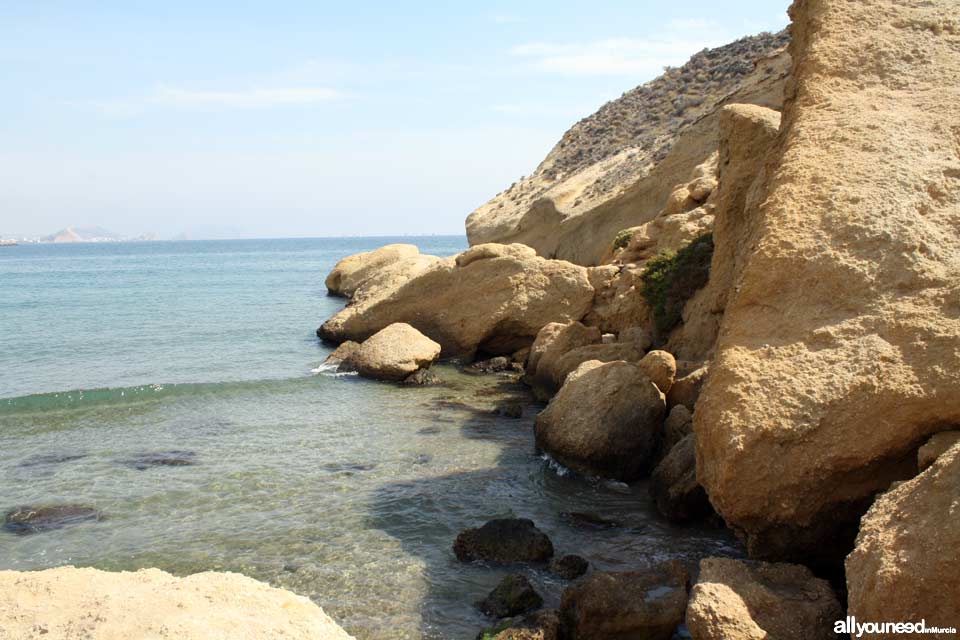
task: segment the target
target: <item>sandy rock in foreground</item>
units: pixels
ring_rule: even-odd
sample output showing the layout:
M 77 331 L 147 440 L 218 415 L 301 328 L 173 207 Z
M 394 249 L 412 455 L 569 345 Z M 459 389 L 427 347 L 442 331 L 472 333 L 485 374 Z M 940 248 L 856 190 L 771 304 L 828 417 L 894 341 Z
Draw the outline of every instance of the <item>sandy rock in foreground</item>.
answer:
M 833 630 L 835 621 L 843 619 L 842 608 L 828 583 L 815 577 L 805 566 L 777 563 L 751 563 L 725 558 L 708 558 L 700 561 L 700 574 L 692 590 L 686 613 L 686 623 L 693 640 L 829 640 L 837 637 Z
M 0 571 L 0 638 L 7 640 L 117 640 L 174 638 L 178 640 L 231 640 L 240 638 L 252 640 L 353 640 L 310 599 L 262 583 L 239 574 L 207 572 L 179 578 L 157 569 L 145 569 L 135 572 L 107 572 L 94 569 L 67 566 L 36 572 Z
M 762 221 L 726 308 L 714 361 L 695 412 L 698 475 L 713 504 L 729 525 L 744 534 L 753 557 L 836 563 L 852 548 L 859 519 L 877 491 L 916 473 L 916 449 L 930 434 L 960 422 L 960 129 L 960 20 L 956 0 L 797 0 L 791 8 L 793 69 L 780 132 L 769 155 L 760 208 Z
M 863 518 L 855 549 L 846 559 L 846 574 L 849 598 L 849 613 L 862 621 L 882 621 L 925 622 L 929 626 L 960 628 L 960 531 L 955 523 L 960 508 L 960 442 L 939 457 L 926 471 L 880 496 Z M 937 634 L 923 636 L 934 638 L 955 638 L 955 634 Z

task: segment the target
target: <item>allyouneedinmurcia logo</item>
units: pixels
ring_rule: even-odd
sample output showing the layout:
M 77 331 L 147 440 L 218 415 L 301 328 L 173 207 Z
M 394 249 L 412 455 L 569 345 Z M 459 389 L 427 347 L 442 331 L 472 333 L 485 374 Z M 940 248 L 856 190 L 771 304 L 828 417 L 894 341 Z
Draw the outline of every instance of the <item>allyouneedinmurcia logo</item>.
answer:
M 956 628 L 948 627 L 927 626 L 925 619 L 918 622 L 858 622 L 855 616 L 849 616 L 844 620 L 835 621 L 834 632 L 840 634 L 848 634 L 852 637 L 860 638 L 865 635 L 888 634 L 892 633 L 905 634 L 956 634 Z

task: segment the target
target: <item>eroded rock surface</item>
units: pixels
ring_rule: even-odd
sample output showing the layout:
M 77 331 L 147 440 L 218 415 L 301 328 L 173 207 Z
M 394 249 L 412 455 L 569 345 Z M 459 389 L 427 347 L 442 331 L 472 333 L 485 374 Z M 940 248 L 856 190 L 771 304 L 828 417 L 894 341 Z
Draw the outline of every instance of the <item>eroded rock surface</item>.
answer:
M 915 473 L 915 450 L 930 434 L 960 422 L 960 128 L 960 50 L 955 43 L 960 24 L 954 1 L 904 2 L 889 0 L 801 0 L 794 3 L 791 52 L 794 62 L 780 133 L 768 156 L 759 213 L 763 221 L 725 309 L 715 360 L 694 415 L 699 479 L 722 517 L 745 536 L 750 553 L 757 557 L 835 562 L 851 547 L 859 518 L 878 491 Z

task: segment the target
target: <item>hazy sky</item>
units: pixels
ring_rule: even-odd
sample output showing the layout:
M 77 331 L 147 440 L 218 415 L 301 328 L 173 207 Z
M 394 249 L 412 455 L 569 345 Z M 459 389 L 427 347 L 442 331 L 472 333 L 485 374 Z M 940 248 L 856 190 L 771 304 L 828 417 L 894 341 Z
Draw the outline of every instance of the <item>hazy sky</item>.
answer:
M 153 230 L 164 237 L 186 232 L 195 237 L 257 237 L 463 233 L 463 219 L 471 210 L 535 167 L 569 126 L 624 91 L 655 77 L 665 65 L 677 65 L 705 46 L 718 46 L 741 36 L 785 27 L 788 0 L 569 2 L 393 2 L 116 0 L 112 1 L 0 0 L 0 236 L 45 234 L 67 226 L 102 226 L 128 236 Z

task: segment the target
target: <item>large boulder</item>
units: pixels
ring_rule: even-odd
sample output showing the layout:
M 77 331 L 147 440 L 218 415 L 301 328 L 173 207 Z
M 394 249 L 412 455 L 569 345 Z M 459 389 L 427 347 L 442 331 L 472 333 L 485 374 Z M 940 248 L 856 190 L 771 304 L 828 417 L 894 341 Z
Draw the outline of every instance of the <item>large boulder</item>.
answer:
M 568 324 L 552 323 L 544 327 L 538 334 L 530 353 L 525 370 L 524 381 L 530 385 L 538 399 L 547 400 L 563 385 L 569 374 L 585 362 L 595 360 L 602 362 L 610 362 L 618 360 L 637 361 L 643 357 L 643 351 L 637 343 L 632 341 L 608 343 L 601 343 L 602 336 L 597 328 L 584 326 L 580 321 Z
M 526 615 L 506 620 L 491 628 L 484 630 L 477 636 L 477 640 L 560 640 L 562 636 L 560 621 L 556 610 L 540 610 Z
M 511 518 L 490 520 L 479 528 L 466 529 L 457 536 L 453 549 L 458 560 L 462 562 L 485 561 L 499 563 L 534 562 L 547 562 L 554 554 L 553 546 L 548 536 L 537 528 L 531 520 Z
M 656 454 L 664 420 L 665 406 L 664 396 L 637 365 L 621 361 L 606 363 L 590 360 L 568 376 L 566 383 L 536 420 L 535 433 L 537 446 L 561 464 L 581 474 L 611 478 L 626 481 L 635 480 L 648 471 Z
M 213 638 L 231 638 L 309 640 L 352 640 L 350 636 L 309 599 L 235 573 L 204 572 L 180 578 L 156 569 L 142 569 L 136 572 L 112 572 L 65 566 L 36 572 L 0 571 L 0 637 L 13 639 L 42 638 L 52 640 L 109 640 L 165 637 L 186 640 L 209 640 Z
M 444 356 L 472 358 L 478 350 L 494 355 L 508 355 L 531 344 L 541 328 L 552 321 L 566 323 L 581 319 L 590 308 L 594 293 L 584 268 L 565 262 L 537 257 L 533 250 L 523 245 L 478 245 L 451 259 L 440 260 L 397 287 L 380 289 L 375 295 L 368 295 L 341 310 L 318 329 L 320 337 L 337 342 L 348 340 L 361 341 L 388 325 L 397 322 L 407 322 L 441 345 Z
M 420 369 L 429 367 L 440 355 L 440 345 L 425 336 L 408 324 L 402 323 L 394 323 L 377 332 L 358 347 L 347 352 L 341 368 L 356 371 L 362 376 L 374 379 L 397 381 L 403 380 Z
M 416 246 L 408 244 L 391 244 L 379 248 L 373 251 L 356 254 L 345 257 L 338 262 L 327 276 L 325 283 L 329 294 L 345 297 L 349 297 L 372 276 L 383 269 L 401 260 L 419 255 L 419 250 Z
M 652 471 L 649 490 L 659 512 L 671 521 L 678 522 L 688 521 L 708 516 L 712 511 L 705 492 L 696 477 L 695 442 L 695 434 L 689 434 L 678 442 Z
M 791 10 L 793 70 L 780 132 L 769 154 L 758 210 L 762 220 L 726 306 L 715 358 L 694 415 L 698 475 L 716 509 L 745 539 L 753 557 L 836 563 L 851 549 L 860 518 L 877 492 L 916 473 L 916 449 L 931 434 L 960 421 L 960 166 L 956 125 L 960 120 L 960 50 L 955 43 L 960 24 L 955 0 L 904 2 L 897 0 L 821 0 L 795 2 Z
M 605 573 L 596 572 L 574 583 L 563 592 L 560 609 L 560 617 L 570 640 L 669 640 L 677 627 L 682 622 L 687 602 L 688 573 L 679 562 L 673 561 L 656 566 L 646 571 Z
M 815 577 L 806 567 L 791 564 L 751 562 L 722 558 L 708 558 L 700 561 L 700 571 L 686 610 L 686 625 L 693 640 L 831 640 L 841 637 L 834 633 L 834 623 L 844 617 L 842 609 L 828 582 Z
M 863 622 L 874 621 L 926 622 L 928 626 L 960 628 L 960 531 L 956 519 L 960 504 L 960 444 L 955 444 L 925 471 L 914 478 L 881 495 L 863 518 L 855 549 L 846 559 L 846 574 L 849 602 L 848 613 Z M 932 637 L 953 638 L 954 634 L 941 634 Z

